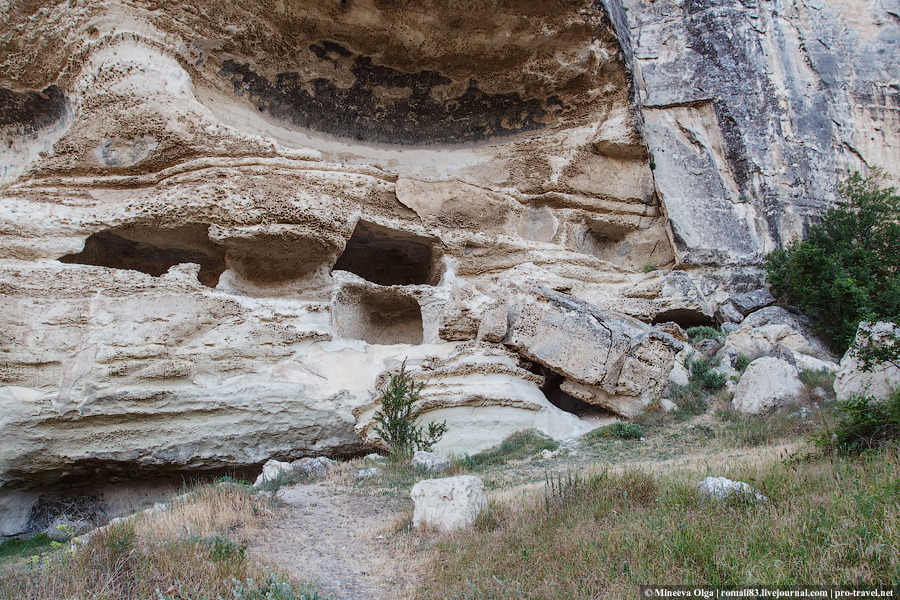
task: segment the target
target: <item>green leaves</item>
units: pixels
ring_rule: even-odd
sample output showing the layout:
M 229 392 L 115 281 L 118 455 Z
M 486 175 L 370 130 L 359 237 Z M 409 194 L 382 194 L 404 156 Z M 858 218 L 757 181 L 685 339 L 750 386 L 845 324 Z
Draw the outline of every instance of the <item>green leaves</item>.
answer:
M 440 423 L 430 422 L 426 429 L 415 424 L 425 410 L 413 408 L 419 398 L 419 394 L 426 384 L 414 381 L 406 372 L 404 361 L 399 374 L 391 376 L 391 380 L 381 397 L 382 406 L 374 415 L 375 425 L 374 430 L 390 447 L 395 455 L 403 456 L 411 455 L 416 449 L 428 451 L 447 432 L 446 421 Z
M 816 327 L 825 335 L 835 351 L 843 354 L 853 341 L 859 321 L 878 319 L 893 320 L 900 314 L 900 198 L 894 188 L 882 188 L 875 177 L 863 178 L 857 172 L 843 184 L 841 191 L 847 202 L 824 213 L 820 224 L 811 227 L 805 240 L 796 239 L 784 248 L 768 254 L 764 265 L 773 293 L 818 319 Z

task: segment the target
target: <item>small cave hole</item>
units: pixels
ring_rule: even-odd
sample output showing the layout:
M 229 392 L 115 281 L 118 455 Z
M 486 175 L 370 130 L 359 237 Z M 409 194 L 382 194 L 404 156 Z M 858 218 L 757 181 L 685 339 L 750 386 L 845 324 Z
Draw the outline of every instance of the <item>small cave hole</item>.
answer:
M 88 265 L 139 271 L 155 277 L 165 274 L 171 266 L 186 263 L 200 264 L 199 280 L 203 285 L 214 288 L 225 269 L 224 252 L 210 242 L 206 233 L 198 228 L 184 228 L 168 230 L 129 227 L 121 230 L 108 230 L 89 235 L 82 252 L 65 255 L 58 260 L 63 263 Z
M 334 329 L 336 335 L 346 339 L 358 339 L 374 345 L 384 345 L 405 344 L 418 345 L 423 343 L 424 335 L 421 308 L 415 299 L 396 293 L 367 289 L 344 289 L 338 295 L 333 309 Z
M 431 241 L 426 238 L 360 221 L 357 225 L 343 252 L 332 269 L 351 272 L 373 283 L 384 286 L 423 284 L 434 284 L 435 274 Z
M 572 396 L 561 389 L 561 385 L 565 381 L 565 377 L 543 365 L 533 362 L 528 371 L 545 378 L 545 382 L 541 389 L 548 401 L 559 409 L 581 417 L 588 414 L 607 411 L 601 407 L 590 404 Z

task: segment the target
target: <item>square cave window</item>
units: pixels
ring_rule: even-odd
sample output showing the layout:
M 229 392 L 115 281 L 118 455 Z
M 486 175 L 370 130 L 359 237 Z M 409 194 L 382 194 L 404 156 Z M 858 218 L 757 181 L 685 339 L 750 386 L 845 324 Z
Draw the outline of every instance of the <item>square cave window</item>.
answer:
M 337 295 L 333 309 L 334 331 L 337 336 L 347 339 L 358 339 L 374 345 L 410 344 L 415 345 L 422 344 L 424 336 L 421 310 L 417 301 L 405 295 L 389 290 L 375 290 L 368 288 L 345 288 Z
M 357 225 L 343 252 L 332 269 L 351 272 L 373 283 L 384 286 L 424 284 L 433 285 L 436 273 L 434 268 L 432 242 L 426 238 L 360 221 Z

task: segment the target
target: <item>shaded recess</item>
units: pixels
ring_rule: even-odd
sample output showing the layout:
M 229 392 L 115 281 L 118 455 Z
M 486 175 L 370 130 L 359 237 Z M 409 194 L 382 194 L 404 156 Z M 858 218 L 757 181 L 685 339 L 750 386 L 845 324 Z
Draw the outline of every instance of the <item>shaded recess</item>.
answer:
M 454 82 L 436 71 L 423 70 L 412 73 L 374 64 L 372 57 L 356 54 L 336 42 L 324 40 L 309 45 L 308 51 L 320 61 L 330 61 L 351 83 L 335 81 L 324 77 L 309 78 L 300 72 L 279 72 L 273 81 L 253 71 L 250 64 L 243 64 L 232 59 L 224 60 L 218 75 L 231 83 L 235 95 L 246 96 L 259 111 L 291 126 L 360 141 L 411 145 L 468 143 L 507 137 L 544 128 L 556 122 L 553 114 L 563 110 L 562 102 L 555 96 L 545 100 L 524 98 L 517 92 L 488 93 L 480 89 L 477 79 L 469 79 L 466 91 L 454 97 L 444 98 L 442 90 Z
M 333 269 L 351 272 L 371 282 L 384 286 L 424 284 L 434 285 L 436 276 L 434 265 L 432 242 L 426 238 L 360 221 Z
M 208 226 L 199 226 L 170 229 L 159 229 L 143 226 L 127 226 L 93 234 L 86 240 L 83 252 L 63 256 L 59 260 L 64 263 L 89 265 L 138 271 L 157 277 L 166 273 L 170 267 L 184 263 L 195 263 L 200 265 L 199 280 L 204 286 L 215 287 L 225 268 L 225 251 L 208 240 Z
M 416 300 L 393 290 L 383 290 L 351 287 L 342 289 L 336 298 L 333 308 L 333 325 L 335 334 L 341 338 L 362 340 L 370 344 L 386 345 L 401 344 L 419 345 L 423 342 L 424 335 L 421 308 Z
M 64 118 L 69 112 L 69 102 L 62 90 L 57 85 L 50 85 L 42 91 L 16 92 L 8 89 L 0 88 L 0 128 L 7 129 L 14 129 L 17 133 L 28 134 L 36 132 L 53 125 Z
M 558 408 L 567 412 L 577 415 L 583 415 L 587 413 L 603 412 L 607 412 L 605 409 L 588 403 L 574 397 L 565 392 L 561 389 L 561 385 L 566 380 L 564 376 L 538 363 L 532 363 L 529 371 L 537 375 L 544 377 L 545 382 L 541 389 L 548 401 Z

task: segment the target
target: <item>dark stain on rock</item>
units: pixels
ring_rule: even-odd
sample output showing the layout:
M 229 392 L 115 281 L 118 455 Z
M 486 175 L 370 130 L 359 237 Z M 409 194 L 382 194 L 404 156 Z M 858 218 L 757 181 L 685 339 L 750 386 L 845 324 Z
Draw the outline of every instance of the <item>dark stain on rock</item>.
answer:
M 482 142 L 546 128 L 555 122 L 555 115 L 564 108 L 556 96 L 543 100 L 522 98 L 518 92 L 490 94 L 480 89 L 477 80 L 471 79 L 465 92 L 454 98 L 438 100 L 433 93 L 436 87 L 452 84 L 452 79 L 434 71 L 404 72 L 385 66 L 376 65 L 370 57 L 354 54 L 336 42 L 323 41 L 310 46 L 310 50 L 318 59 L 347 64 L 354 83 L 347 88 L 328 78 L 307 79 L 298 72 L 279 73 L 274 82 L 252 71 L 249 65 L 230 59 L 223 61 L 219 76 L 229 80 L 236 95 L 246 96 L 257 109 L 292 127 L 316 131 L 358 141 L 411 145 L 456 144 Z
M 50 85 L 42 91 L 17 92 L 8 89 L 0 88 L 0 127 L 10 129 L 19 134 L 32 134 L 55 124 L 64 118 L 70 110 L 70 104 L 63 91 L 57 85 Z

